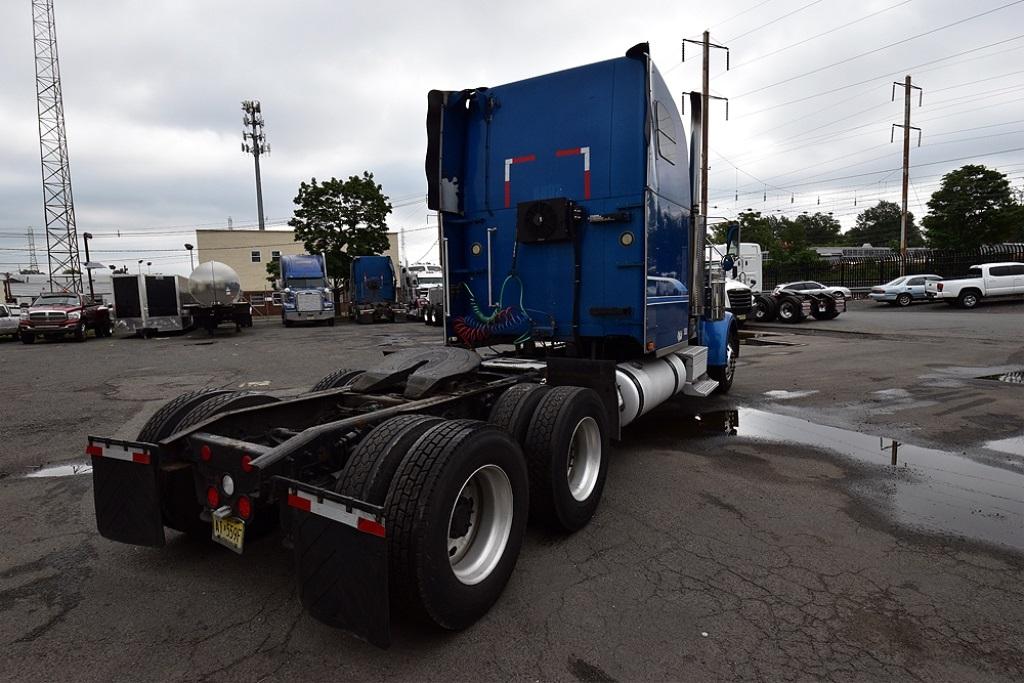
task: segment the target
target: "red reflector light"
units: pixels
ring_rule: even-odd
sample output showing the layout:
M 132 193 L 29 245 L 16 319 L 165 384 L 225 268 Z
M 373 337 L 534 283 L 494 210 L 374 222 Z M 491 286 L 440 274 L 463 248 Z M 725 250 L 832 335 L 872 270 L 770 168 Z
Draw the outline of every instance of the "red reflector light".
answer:
M 247 473 L 252 472 L 254 468 L 253 468 L 251 464 L 252 458 L 248 455 L 243 455 L 241 459 L 241 467 L 243 471 Z
M 385 527 L 376 521 L 360 517 L 357 521 L 357 526 L 358 530 L 383 538 L 386 536 Z
M 212 452 L 211 448 L 207 445 L 203 445 L 200 450 L 200 458 L 204 461 L 210 461 L 212 457 Z
M 297 509 L 303 510 L 308 512 L 311 511 L 311 500 L 293 494 L 289 494 L 287 499 L 288 505 Z
M 219 493 L 216 488 L 212 486 L 208 488 L 207 495 L 207 504 L 210 509 L 217 509 L 219 506 Z
M 245 496 L 241 496 L 236 503 L 236 511 L 240 518 L 247 520 L 252 516 L 252 507 L 250 499 Z
M 86 449 L 86 454 L 92 457 L 103 457 L 103 450 L 101 446 L 94 445 L 90 444 Z
M 942 283 L 938 283 L 937 286 L 937 291 L 943 291 L 943 285 Z

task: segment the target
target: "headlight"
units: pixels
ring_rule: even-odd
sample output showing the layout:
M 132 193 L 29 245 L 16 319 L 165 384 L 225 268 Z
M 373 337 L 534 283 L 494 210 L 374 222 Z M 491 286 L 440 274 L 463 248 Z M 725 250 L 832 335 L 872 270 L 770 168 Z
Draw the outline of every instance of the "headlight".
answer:
M 68 319 L 71 320 L 77 320 L 81 318 L 81 313 L 77 311 L 73 311 L 68 313 Z

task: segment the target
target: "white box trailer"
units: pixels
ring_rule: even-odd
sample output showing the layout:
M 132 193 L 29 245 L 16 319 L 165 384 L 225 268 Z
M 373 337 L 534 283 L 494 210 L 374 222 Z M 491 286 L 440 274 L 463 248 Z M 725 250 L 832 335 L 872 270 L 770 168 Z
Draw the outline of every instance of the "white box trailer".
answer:
M 114 308 L 117 328 L 127 333 L 145 337 L 160 333 L 184 331 L 194 327 L 194 320 L 186 305 L 190 300 L 188 292 L 188 279 L 179 275 L 125 274 L 113 276 Z

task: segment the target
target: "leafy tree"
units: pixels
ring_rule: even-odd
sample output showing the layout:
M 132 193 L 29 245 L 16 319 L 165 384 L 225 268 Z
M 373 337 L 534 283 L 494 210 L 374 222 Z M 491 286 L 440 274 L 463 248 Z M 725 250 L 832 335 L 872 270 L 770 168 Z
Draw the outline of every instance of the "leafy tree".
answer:
M 265 268 L 267 275 L 266 279 L 273 288 L 276 284 L 276 282 L 280 276 L 280 262 L 277 260 L 272 260 L 266 264 Z
M 860 246 L 867 244 L 877 247 L 890 247 L 898 250 L 900 243 L 902 209 L 898 203 L 882 200 L 876 205 L 866 209 L 858 215 L 856 223 L 845 235 L 845 243 L 849 246 Z M 924 240 L 919 226 L 915 224 L 913 213 L 908 211 L 907 240 L 908 247 L 924 246 Z
M 943 176 L 941 185 L 928 202 L 929 214 L 923 221 L 930 247 L 972 250 L 984 245 L 994 244 L 1010 240 L 1019 230 L 1020 206 L 1013 201 L 1010 186 L 1004 174 L 981 165 L 966 165 Z
M 764 216 L 759 212 L 751 211 L 740 213 L 737 219 L 740 224 L 742 241 L 757 243 L 775 259 L 780 262 L 789 262 L 795 260 L 817 260 L 817 254 L 808 248 L 808 240 L 805 224 L 794 221 L 784 216 Z
M 805 242 L 810 245 L 825 246 L 838 244 L 841 238 L 841 223 L 829 214 L 818 212 L 813 214 L 803 214 L 797 217 L 794 222 L 803 228 Z
M 386 220 L 393 207 L 379 184 L 375 183 L 373 173 L 364 171 L 361 177 L 354 175 L 343 181 L 333 177 L 320 183 L 313 177 L 309 183 L 302 182 L 293 201 L 297 206 L 289 225 L 294 228 L 295 240 L 302 241 L 309 254 L 324 253 L 336 298 L 347 282 L 353 256 L 384 254 L 389 247 Z

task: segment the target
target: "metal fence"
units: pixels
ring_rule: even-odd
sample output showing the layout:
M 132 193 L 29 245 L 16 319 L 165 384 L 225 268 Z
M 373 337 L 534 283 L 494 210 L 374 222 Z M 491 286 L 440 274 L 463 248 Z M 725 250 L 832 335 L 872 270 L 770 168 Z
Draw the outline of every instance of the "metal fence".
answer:
M 900 276 L 901 271 L 907 274 L 936 274 L 946 278 L 964 275 L 971 266 L 986 262 L 1005 261 L 1024 262 L 1024 244 L 989 246 L 975 251 L 961 251 L 925 249 L 908 252 L 904 271 L 901 255 L 897 252 L 885 256 L 861 257 L 839 257 L 823 258 L 814 262 L 794 263 L 778 262 L 770 258 L 765 258 L 763 272 L 763 288 L 769 290 L 781 283 L 812 280 L 831 286 L 841 286 L 862 290 L 888 282 Z

